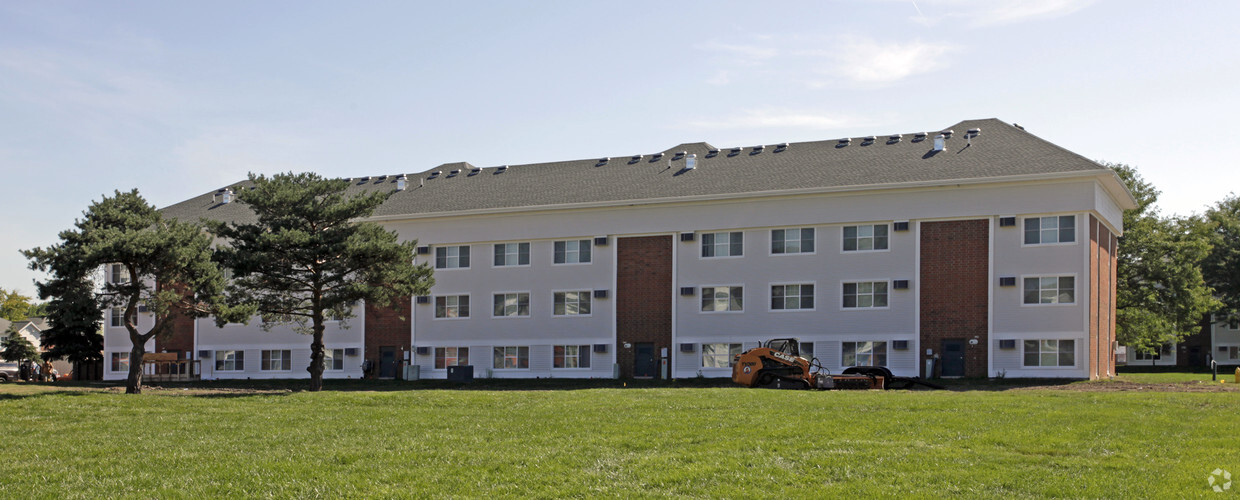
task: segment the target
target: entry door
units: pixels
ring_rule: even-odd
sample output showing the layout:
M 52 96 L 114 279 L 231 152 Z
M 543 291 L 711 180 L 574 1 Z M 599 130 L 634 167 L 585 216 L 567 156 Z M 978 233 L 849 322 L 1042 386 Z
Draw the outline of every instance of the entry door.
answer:
M 654 343 L 635 343 L 634 373 L 634 377 L 654 377 L 655 372 Z
M 965 374 L 965 340 L 961 339 L 944 339 L 942 342 L 941 371 L 941 376 L 946 377 L 963 377 Z
M 396 347 L 386 346 L 384 347 L 380 347 L 380 355 L 379 378 L 394 378 L 396 370 Z

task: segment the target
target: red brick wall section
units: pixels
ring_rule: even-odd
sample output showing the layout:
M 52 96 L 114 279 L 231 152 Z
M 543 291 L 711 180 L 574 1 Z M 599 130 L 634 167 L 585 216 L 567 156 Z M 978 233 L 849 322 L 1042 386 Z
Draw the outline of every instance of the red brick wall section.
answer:
M 178 352 L 178 359 L 185 359 L 185 353 L 194 349 L 194 320 L 187 315 L 177 312 L 173 312 L 169 320 L 171 324 L 171 332 L 166 336 L 155 336 L 155 352 Z M 184 291 L 184 287 L 179 287 L 174 288 Z M 195 352 L 192 357 L 198 358 Z M 163 288 L 157 286 L 157 290 Z
M 671 349 L 672 303 L 672 250 L 673 240 L 671 236 L 617 238 L 617 275 L 616 308 L 617 342 L 616 351 L 621 377 L 633 376 L 634 348 L 624 348 L 625 343 L 654 342 L 656 367 L 658 367 L 660 349 L 665 348 Z
M 1103 285 L 1101 261 L 1102 257 L 1102 245 L 1099 240 L 1099 221 L 1091 214 L 1089 218 L 1088 282 L 1089 291 L 1088 298 L 1088 329 L 1087 354 L 1085 358 L 1088 364 L 1088 374 L 1091 381 L 1100 377 L 1099 368 L 1101 363 L 1100 344 L 1102 335 L 1101 328 L 1101 297 L 1105 294 L 1102 290 Z
M 412 328 L 411 323 L 411 297 L 395 298 L 393 305 L 389 307 L 376 307 L 369 303 L 365 304 L 364 335 L 364 359 L 372 360 L 378 367 L 380 346 L 392 346 L 407 352 L 411 349 Z M 403 355 L 398 351 L 397 360 L 403 359 Z
M 1088 284 L 1090 289 L 1088 298 L 1089 310 L 1089 325 L 1088 338 L 1089 354 L 1086 359 L 1089 364 L 1088 371 L 1090 379 L 1106 378 L 1115 374 L 1115 360 L 1114 353 L 1117 249 L 1118 239 L 1096 216 L 1090 215 L 1089 270 Z
M 989 219 L 959 221 L 925 222 L 920 225 L 921 240 L 920 257 L 920 330 L 922 367 L 926 358 L 925 349 L 933 349 L 935 353 L 940 353 L 943 339 L 978 340 L 977 344 L 966 344 L 965 359 L 965 377 L 988 377 L 988 286 L 989 264 Z

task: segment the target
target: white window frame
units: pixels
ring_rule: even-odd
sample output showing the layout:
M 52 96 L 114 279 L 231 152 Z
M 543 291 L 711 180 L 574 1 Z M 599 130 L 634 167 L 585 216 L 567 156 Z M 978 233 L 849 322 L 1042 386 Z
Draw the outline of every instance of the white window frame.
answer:
M 433 316 L 435 320 L 465 320 L 470 318 L 472 314 L 472 301 L 469 294 L 465 293 L 446 293 L 433 296 L 432 304 L 434 308 Z M 468 310 L 464 316 L 460 315 L 460 297 L 466 298 Z M 441 298 L 444 299 L 445 315 L 441 317 L 439 311 L 440 307 L 439 302 Z M 457 316 L 448 316 L 446 312 L 449 307 L 456 307 L 457 312 Z M 449 298 L 454 298 L 458 300 L 456 306 L 449 306 L 447 303 Z
M 267 372 L 290 372 L 292 368 L 291 357 L 291 349 L 265 349 L 260 351 L 260 371 Z M 279 368 L 274 368 L 270 367 L 279 363 Z M 287 369 L 283 365 L 288 365 Z
M 701 356 L 700 367 L 706 369 L 727 369 L 733 367 L 736 355 L 743 351 L 743 344 L 739 343 L 722 342 L 720 343 L 708 342 L 700 345 L 702 355 Z M 724 352 L 716 352 L 721 348 Z M 722 364 L 719 363 L 722 356 Z M 712 352 L 707 353 L 708 349 Z
M 840 233 L 840 254 L 868 253 L 889 252 L 891 247 L 891 223 L 868 223 L 866 224 L 852 224 L 841 226 Z M 878 237 L 874 235 L 875 229 L 880 226 L 885 228 L 886 232 L 886 248 L 878 249 L 874 248 L 874 242 Z M 855 248 L 851 250 L 846 249 L 846 233 L 848 228 L 855 228 L 857 232 Z M 860 249 L 860 242 L 864 238 L 868 238 L 871 240 L 870 245 L 871 249 Z M 870 228 L 870 236 L 860 236 L 861 228 Z
M 511 346 L 492 346 L 492 369 L 499 371 L 510 371 L 529 370 L 529 346 L 524 346 L 515 345 Z M 503 348 L 504 352 L 503 357 L 505 366 L 501 367 L 495 366 L 495 351 Z M 516 360 L 516 367 L 507 367 L 507 360 L 511 357 Z M 521 354 L 522 349 L 526 350 L 524 358 L 525 366 L 521 366 L 522 357 Z M 514 354 L 509 356 L 508 349 L 512 349 Z
M 214 371 L 221 372 L 241 372 L 245 370 L 244 365 L 244 350 L 236 349 L 223 349 L 214 351 Z M 228 353 L 234 353 L 231 359 L 226 357 Z M 236 365 L 239 360 L 242 366 L 239 369 Z M 232 368 L 228 368 L 228 363 L 232 363 Z
M 493 297 L 491 310 L 492 318 L 499 319 L 506 319 L 529 318 L 531 315 L 531 306 L 530 302 L 531 294 L 529 291 L 502 291 L 493 293 Z M 517 302 L 515 306 L 516 310 L 516 314 L 496 314 L 496 308 L 495 299 L 503 296 L 505 312 L 508 308 L 507 301 L 510 294 Z M 522 294 L 525 299 L 525 314 L 520 314 L 520 301 Z
M 435 347 L 432 353 L 433 369 L 440 370 L 445 370 L 451 366 L 464 366 L 469 365 L 470 349 L 468 346 L 445 346 L 443 347 Z M 454 360 L 454 363 L 448 363 L 449 359 Z M 443 367 L 440 366 L 440 360 L 443 360 Z M 462 350 L 464 350 L 464 356 L 462 356 Z M 451 356 L 447 355 L 451 352 Z
M 1040 338 L 1036 339 L 1023 339 L 1021 343 L 1021 367 L 1028 369 L 1073 369 L 1078 367 L 1078 362 L 1076 348 L 1076 343 L 1078 339 L 1066 338 Z M 1066 341 L 1073 342 L 1072 354 L 1073 362 L 1071 365 L 1060 365 L 1058 356 L 1062 354 L 1059 350 L 1059 344 Z M 1039 365 L 1031 365 L 1027 364 L 1028 346 L 1028 342 L 1036 342 L 1039 349 L 1038 353 Z M 1056 365 L 1041 365 L 1042 357 L 1051 354 L 1056 355 Z M 1049 352 L 1041 350 L 1045 347 L 1044 342 L 1055 342 L 1056 347 L 1054 352 Z
M 805 255 L 816 255 L 818 246 L 818 232 L 816 227 L 789 227 L 787 228 L 781 228 L 771 229 L 768 234 L 770 238 L 770 245 L 768 249 L 770 256 Z M 787 231 L 791 230 L 798 231 L 797 246 L 802 249 L 795 252 L 791 252 L 787 251 Z M 785 237 L 783 241 L 785 250 L 782 252 L 775 252 L 776 238 L 775 233 L 778 231 L 783 231 Z M 812 242 L 813 250 L 807 251 L 803 250 L 805 241 L 804 234 L 805 231 L 813 232 L 810 241 Z
M 595 306 L 592 302 L 592 290 L 567 289 L 565 290 L 552 290 L 552 316 L 555 318 L 564 318 L 591 317 Z M 579 312 L 575 314 L 568 314 L 568 293 L 575 293 L 579 294 L 577 303 Z M 557 296 L 564 293 L 564 313 L 557 313 L 556 309 L 557 301 Z M 584 302 L 591 311 L 584 314 L 580 313 L 580 305 Z M 580 298 L 584 295 L 584 301 Z
M 879 340 L 875 341 L 847 341 L 841 342 L 841 367 L 862 366 L 887 366 L 890 361 L 890 342 L 886 340 Z M 850 344 L 853 348 L 853 363 L 847 363 L 847 349 Z M 868 356 L 868 364 L 863 364 L 858 362 L 862 356 Z M 880 346 L 883 364 L 877 364 Z M 861 351 L 862 347 L 868 347 L 869 351 L 864 353 Z
M 872 279 L 858 279 L 856 280 L 846 280 L 841 282 L 840 291 L 840 310 L 845 311 L 870 310 L 884 310 L 890 308 L 891 296 L 892 289 L 890 280 Z M 873 304 L 873 297 L 878 294 L 873 293 L 874 284 L 883 284 L 887 290 L 884 292 L 886 304 L 882 306 L 860 306 L 860 299 L 863 295 L 860 290 L 861 286 L 867 284 L 871 285 L 871 292 L 867 295 L 871 297 L 871 304 Z M 846 296 L 845 287 L 850 284 L 857 285 L 857 305 L 850 307 L 844 305 Z
M 593 361 L 591 358 L 592 350 L 592 345 L 586 345 L 573 344 L 569 345 L 556 345 L 552 346 L 552 368 L 555 370 L 591 370 Z M 559 355 L 563 366 L 556 367 L 557 350 L 562 350 L 564 353 Z M 568 366 L 570 358 L 575 366 Z M 586 366 L 581 366 L 581 359 L 584 359 Z M 570 355 L 570 351 L 576 352 Z
M 705 314 L 735 314 L 744 312 L 744 284 L 732 284 L 730 285 L 703 285 L 699 287 L 698 302 L 698 308 L 700 313 Z M 725 300 L 726 308 L 722 310 L 718 309 L 704 309 L 707 298 L 707 290 L 711 291 L 711 302 L 716 308 L 718 305 L 718 298 L 712 296 L 717 294 L 718 289 L 727 289 L 727 297 Z M 731 309 L 733 303 L 732 298 L 739 294 L 739 309 Z
M 325 348 L 323 361 L 324 363 L 324 371 L 344 371 L 344 366 L 345 350 L 341 349 Z M 340 368 L 336 368 L 332 365 L 340 363 Z
M 129 360 L 130 352 L 111 352 L 109 358 L 109 371 L 116 373 L 129 371 Z
M 532 246 L 530 242 L 509 242 L 505 243 L 494 243 L 491 258 L 491 262 L 492 268 L 511 268 L 530 267 L 532 260 Z M 503 256 L 503 263 L 496 264 L 495 259 L 495 253 L 500 247 L 504 247 Z M 521 254 L 524 247 L 524 253 L 526 260 L 525 264 L 520 263 Z M 512 264 L 508 263 L 510 255 L 516 259 L 516 263 Z M 516 250 L 510 254 L 509 250 L 510 245 Z
M 1240 360 L 1240 345 L 1226 345 L 1220 347 L 1227 347 L 1227 352 L 1228 358 L 1226 359 L 1233 360 Z
M 1077 223 L 1077 218 L 1076 214 L 1070 214 L 1064 215 L 1023 216 L 1021 219 L 1021 247 L 1066 246 L 1075 245 L 1079 242 L 1078 233 L 1081 227 Z M 1059 224 L 1063 218 L 1070 218 L 1073 220 L 1072 241 L 1065 242 L 1059 240 L 1061 235 Z M 1043 220 L 1055 218 L 1056 226 L 1055 232 L 1056 236 L 1056 241 L 1052 242 L 1044 242 L 1042 236 L 1046 230 L 1042 225 Z M 1027 232 L 1028 234 L 1027 221 L 1035 220 L 1039 221 L 1038 241 L 1033 243 L 1027 242 Z
M 448 245 L 446 246 L 435 246 L 434 262 L 433 266 L 436 271 L 442 270 L 463 269 L 470 269 L 473 259 L 473 253 L 470 245 Z M 468 260 L 467 265 L 460 265 L 460 249 L 465 248 Z M 439 267 L 439 252 L 443 249 L 444 255 L 445 267 Z M 456 256 L 448 255 L 451 248 L 456 250 Z M 454 258 L 457 266 L 449 266 L 449 264 Z
M 117 263 L 109 264 L 108 282 L 112 284 L 127 284 L 132 280 L 128 269 L 125 265 Z
M 124 307 L 112 307 L 110 310 L 109 326 L 115 328 L 123 328 L 124 326 L 123 318 L 124 312 Z
M 1022 307 L 1045 307 L 1068 306 L 1075 306 L 1079 304 L 1077 300 L 1079 279 L 1078 281 L 1076 273 L 1069 273 L 1067 274 L 1029 275 L 1022 275 L 1020 283 L 1020 295 Z M 1036 303 L 1028 303 L 1025 301 L 1026 285 L 1027 280 L 1031 279 L 1035 279 L 1039 280 L 1039 287 L 1038 291 L 1040 300 L 1042 292 L 1041 280 L 1052 278 L 1058 280 L 1062 278 L 1073 278 L 1073 284 L 1072 292 L 1073 298 L 1073 302 L 1058 302 L 1059 289 L 1057 284 L 1056 302 L 1044 303 L 1040 302 Z
M 593 263 L 593 243 L 592 239 L 580 239 L 578 240 L 558 240 L 553 242 L 552 249 L 553 257 L 552 261 L 553 265 L 587 265 Z M 587 260 L 581 262 L 581 247 L 586 248 Z M 556 259 L 562 253 L 566 261 L 557 263 Z M 577 250 L 569 250 L 569 244 L 577 244 Z M 575 255 L 578 260 L 574 262 L 569 260 L 569 255 Z M 564 250 L 561 252 L 558 248 L 563 244 Z
M 811 312 L 816 310 L 820 300 L 819 288 L 814 280 L 804 282 L 782 282 L 770 283 L 767 287 L 767 297 L 766 306 L 768 311 L 777 313 L 790 312 Z M 788 309 L 790 308 L 777 309 L 773 307 L 773 303 L 775 295 L 774 287 L 779 286 L 786 287 L 791 285 L 802 286 L 808 285 L 812 286 L 814 291 L 813 296 L 813 307 L 809 308 L 798 308 Z M 798 297 L 804 297 L 804 295 L 800 294 L 798 289 Z M 785 301 L 787 296 L 785 287 Z
M 744 231 L 720 231 L 718 232 L 704 232 L 699 234 L 700 243 L 698 246 L 698 255 L 699 259 L 717 259 L 740 258 L 744 257 Z M 728 239 L 728 243 L 725 247 L 729 250 L 727 255 L 718 255 L 715 250 L 720 246 L 718 242 L 719 235 L 726 235 Z M 735 255 L 731 254 L 732 242 L 733 235 L 739 235 L 740 239 L 740 253 Z M 712 242 L 709 246 L 712 248 L 710 256 L 705 255 L 707 246 L 706 240 L 709 235 Z

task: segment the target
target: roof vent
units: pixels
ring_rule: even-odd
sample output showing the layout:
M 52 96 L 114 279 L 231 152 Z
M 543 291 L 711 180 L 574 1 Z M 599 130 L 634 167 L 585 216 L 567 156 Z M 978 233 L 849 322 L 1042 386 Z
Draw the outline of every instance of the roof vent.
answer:
M 720 150 L 716 148 L 714 148 L 709 150 L 706 156 L 708 158 L 716 156 L 719 154 Z
M 228 204 L 232 202 L 234 193 L 231 189 L 225 189 L 222 194 L 222 199 L 221 204 Z
M 508 165 L 502 165 L 498 167 L 497 168 L 497 172 L 495 173 L 500 173 L 504 172 L 508 169 Z
M 404 174 L 396 178 L 396 191 L 404 191 L 407 187 L 407 178 Z
M 651 156 L 651 162 L 657 161 L 663 158 L 663 153 L 657 153 Z
M 788 147 L 788 143 L 784 142 L 786 143 L 782 143 L 775 145 L 776 148 L 774 152 L 777 153 L 785 151 Z
M 631 164 L 635 163 L 640 162 L 643 157 L 643 155 L 639 154 L 640 155 L 636 155 L 632 156 L 629 162 Z
M 765 150 L 765 146 L 761 145 L 757 145 L 752 148 L 753 153 L 759 153 Z
M 451 171 L 447 177 L 454 177 L 458 175 L 461 171 L 460 169 L 455 169 Z
M 735 147 L 730 149 L 730 151 L 728 155 L 729 157 L 738 155 L 741 151 L 743 148 L 739 147 Z
M 874 142 L 876 139 L 876 137 L 871 135 L 872 136 L 867 136 L 862 138 L 863 142 Z
M 902 134 L 894 134 L 890 136 L 889 135 L 887 143 L 892 144 L 900 142 L 902 138 Z
M 972 128 L 972 129 L 967 130 L 966 135 L 970 137 L 975 137 L 979 135 L 980 135 L 981 129 L 979 128 Z
M 697 158 L 696 154 L 689 154 L 686 158 L 686 163 L 684 169 L 687 170 L 692 170 L 696 168 L 697 162 Z
M 939 134 L 934 141 L 934 151 L 943 151 L 945 147 L 945 139 L 946 139 L 944 134 Z
M 839 148 L 847 146 L 851 143 L 851 138 L 842 138 L 844 139 L 839 139 L 837 144 L 836 147 Z
M 687 152 L 685 151 L 681 151 L 674 154 L 673 160 L 678 160 L 686 156 Z
M 941 132 L 941 136 L 942 134 L 946 139 L 950 139 L 954 132 L 953 130 L 949 129 Z
M 468 175 L 469 176 L 474 176 L 480 173 L 482 169 L 479 167 L 471 167 L 470 171 Z
M 918 133 L 914 135 L 912 142 L 919 142 L 923 141 L 927 138 L 928 134 L 925 132 L 921 132 L 923 133 Z
M 431 179 L 438 177 L 443 172 L 439 171 L 432 171 L 428 177 L 426 178 Z
M 600 166 L 604 165 L 608 163 L 610 159 L 610 157 L 602 157 L 597 160 L 596 166 Z
M 359 182 L 366 182 L 370 180 L 372 178 L 368 176 L 366 177 L 358 178 Z

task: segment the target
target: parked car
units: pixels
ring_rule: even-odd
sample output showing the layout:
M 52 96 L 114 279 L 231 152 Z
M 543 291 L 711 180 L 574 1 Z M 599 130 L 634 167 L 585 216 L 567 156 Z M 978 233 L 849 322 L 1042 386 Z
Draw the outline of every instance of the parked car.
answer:
M 18 363 L 12 362 L 0 362 L 0 382 L 6 382 L 19 380 L 19 367 Z

